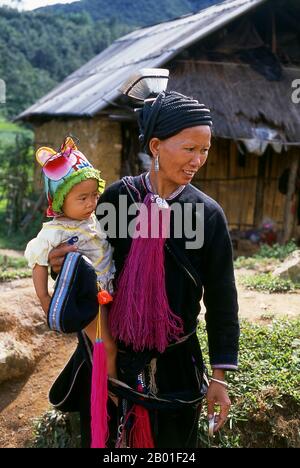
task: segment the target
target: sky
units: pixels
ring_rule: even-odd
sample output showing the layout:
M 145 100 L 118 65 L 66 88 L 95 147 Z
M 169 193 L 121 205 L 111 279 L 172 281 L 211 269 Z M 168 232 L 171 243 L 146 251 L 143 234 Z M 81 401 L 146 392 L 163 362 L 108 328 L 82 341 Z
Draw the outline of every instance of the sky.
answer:
M 32 10 L 36 8 L 55 4 L 61 3 L 71 3 L 77 0 L 22 0 L 18 2 L 17 0 L 0 0 L 0 6 L 6 6 L 17 7 L 20 9 L 28 10 Z

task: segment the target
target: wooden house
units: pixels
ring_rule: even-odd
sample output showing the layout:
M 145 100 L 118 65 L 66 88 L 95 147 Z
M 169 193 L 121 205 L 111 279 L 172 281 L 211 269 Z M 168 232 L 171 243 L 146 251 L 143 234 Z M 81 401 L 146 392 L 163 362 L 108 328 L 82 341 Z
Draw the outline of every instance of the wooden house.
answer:
M 225 210 L 231 230 L 245 231 L 258 227 L 266 218 L 275 222 L 283 240 L 291 239 L 300 223 L 299 191 L 300 129 L 300 40 L 299 30 L 300 18 L 300 3 L 296 0 L 228 0 L 197 13 L 152 26 L 139 29 L 119 39 L 92 60 L 69 76 L 51 92 L 20 115 L 19 119 L 30 121 L 34 127 L 37 146 L 46 145 L 57 147 L 66 133 L 71 132 L 80 139 L 80 146 L 102 173 L 109 183 L 128 173 L 137 174 L 142 170 L 139 156 L 138 129 L 133 107 L 121 96 L 119 88 L 126 78 L 139 68 L 156 67 L 170 68 L 171 76 L 168 88 L 193 96 L 211 108 L 214 122 L 214 139 L 207 164 L 199 172 L 193 183 L 217 200 Z

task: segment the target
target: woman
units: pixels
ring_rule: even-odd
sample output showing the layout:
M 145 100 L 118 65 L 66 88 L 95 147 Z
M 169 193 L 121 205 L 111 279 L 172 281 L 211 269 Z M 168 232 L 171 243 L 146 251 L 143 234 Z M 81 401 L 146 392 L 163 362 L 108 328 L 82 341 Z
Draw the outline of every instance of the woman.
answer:
M 128 236 L 123 238 L 110 236 L 109 240 L 114 249 L 117 293 L 110 313 L 110 327 L 118 345 L 118 380 L 110 379 L 110 391 L 120 399 L 117 407 L 110 402 L 110 446 L 157 447 L 184 448 L 197 446 L 198 422 L 202 399 L 207 391 L 208 417 L 213 418 L 215 405 L 220 405 L 220 411 L 215 420 L 214 432 L 218 431 L 225 423 L 231 404 L 228 395 L 224 372 L 237 369 L 238 340 L 239 334 L 237 296 L 234 278 L 231 243 L 223 211 L 215 201 L 191 185 L 194 175 L 206 162 L 211 142 L 211 112 L 197 101 L 177 93 L 162 91 L 154 98 L 147 99 L 139 113 L 140 139 L 144 148 L 153 159 L 150 173 L 126 178 L 111 185 L 101 197 L 101 203 L 110 203 L 115 207 L 118 221 L 122 194 L 129 204 L 143 202 L 148 211 L 157 203 L 160 210 L 170 212 L 173 205 L 183 209 L 189 204 L 188 218 L 178 221 L 175 210 L 167 219 L 169 234 L 165 240 L 161 230 L 154 243 L 147 238 L 142 244 Z M 206 309 L 206 318 L 212 376 L 207 390 L 200 346 L 195 333 L 203 290 Z M 89 440 L 89 419 L 88 410 L 89 390 L 87 384 L 83 386 L 86 397 L 80 399 L 83 433 L 86 444 Z M 54 271 L 58 271 L 64 254 L 74 249 L 64 246 L 50 253 L 50 262 Z M 199 244 L 199 206 L 204 207 L 204 242 Z M 158 302 L 157 315 L 164 309 L 159 326 L 155 319 L 149 321 L 150 332 L 145 324 Z M 192 239 L 185 234 L 184 228 L 191 217 L 197 229 Z M 86 352 L 87 345 L 81 342 L 77 354 Z M 84 378 L 90 382 L 90 370 L 86 364 Z M 159 256 L 159 246 L 163 246 L 163 256 Z M 145 304 L 142 308 L 133 309 L 136 304 Z M 179 237 L 177 232 L 180 224 L 183 229 Z M 127 226 L 131 223 L 133 217 L 128 217 Z M 130 320 L 131 311 L 135 320 Z

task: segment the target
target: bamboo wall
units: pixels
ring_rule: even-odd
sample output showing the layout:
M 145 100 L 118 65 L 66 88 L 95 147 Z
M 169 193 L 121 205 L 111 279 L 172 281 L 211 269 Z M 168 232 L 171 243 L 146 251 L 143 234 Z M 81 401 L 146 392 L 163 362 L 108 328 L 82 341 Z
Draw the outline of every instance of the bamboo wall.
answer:
M 214 138 L 206 165 L 199 172 L 193 182 L 198 188 L 216 200 L 223 208 L 227 217 L 230 229 L 246 230 L 255 227 L 262 222 L 264 218 L 270 218 L 276 222 L 278 229 L 282 231 L 283 225 L 286 196 L 281 194 L 278 189 L 278 181 L 280 176 L 285 169 L 291 166 L 291 161 L 295 153 L 300 154 L 300 149 L 296 148 L 279 154 L 270 149 L 262 156 L 247 154 L 241 166 L 239 162 L 239 153 L 236 143 L 231 140 Z M 80 139 L 79 147 L 96 167 L 102 171 L 102 175 L 107 182 L 107 186 L 121 176 L 121 156 L 124 143 L 119 123 L 97 117 L 89 120 L 71 120 L 62 122 L 54 120 L 35 127 L 36 146 L 50 146 L 58 148 L 64 137 L 69 131 Z M 260 158 L 264 158 L 263 196 L 262 200 L 258 200 L 259 166 Z M 255 213 L 259 207 L 261 215 L 259 223 L 255 223 Z M 38 189 L 40 177 L 40 168 L 37 167 L 36 180 Z
M 285 168 L 290 167 L 293 153 L 300 152 L 298 148 L 278 154 L 271 149 L 263 156 L 246 154 L 243 167 L 239 164 L 238 149 L 236 144 L 232 140 L 214 139 L 206 165 L 200 170 L 194 182 L 199 188 L 220 203 L 228 219 L 230 229 L 238 229 L 243 230 L 250 229 L 255 226 L 255 203 L 262 203 L 262 218 L 270 218 L 277 223 L 279 230 L 283 228 L 284 211 L 286 197 L 278 191 L 278 180 Z M 259 158 L 265 158 L 265 173 L 263 179 L 263 200 L 259 201 L 257 195 L 259 164 Z

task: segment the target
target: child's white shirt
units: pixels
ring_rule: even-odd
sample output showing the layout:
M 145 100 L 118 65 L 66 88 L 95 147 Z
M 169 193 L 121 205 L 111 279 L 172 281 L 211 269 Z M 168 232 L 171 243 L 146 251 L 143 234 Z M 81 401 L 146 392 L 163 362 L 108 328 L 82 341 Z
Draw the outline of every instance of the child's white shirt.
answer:
M 52 221 L 45 223 L 36 238 L 32 239 L 27 245 L 24 255 L 28 262 L 29 267 L 33 268 L 37 264 L 41 266 L 49 266 L 48 257 L 51 250 L 75 236 L 79 237 L 75 245 L 78 247 L 78 251 L 89 259 L 92 263 L 95 269 L 101 288 L 112 292 L 112 281 L 114 277 L 115 269 L 114 263 L 112 257 L 112 248 L 106 239 L 106 235 L 102 230 L 99 222 L 94 213 L 86 220 L 79 221 L 64 217 L 55 217 Z

